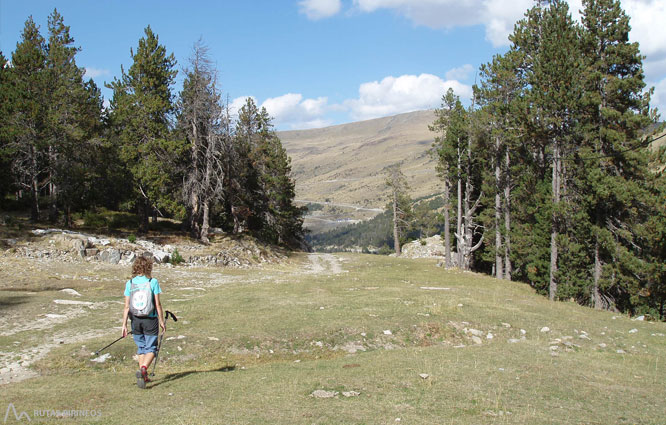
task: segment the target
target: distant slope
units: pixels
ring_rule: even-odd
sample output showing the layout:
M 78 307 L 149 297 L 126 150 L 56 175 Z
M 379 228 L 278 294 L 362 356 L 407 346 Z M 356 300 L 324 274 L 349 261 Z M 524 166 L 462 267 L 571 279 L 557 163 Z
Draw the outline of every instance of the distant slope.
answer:
M 318 129 L 280 132 L 279 136 L 292 160 L 292 169 L 296 184 L 297 199 L 310 201 L 349 204 L 370 208 L 382 208 L 386 205 L 388 192 L 384 184 L 383 170 L 386 166 L 403 161 L 403 171 L 407 177 L 413 198 L 435 193 L 441 185 L 436 175 L 434 162 L 427 153 L 433 142 L 434 134 L 427 128 L 435 119 L 434 111 L 420 111 L 394 116 Z

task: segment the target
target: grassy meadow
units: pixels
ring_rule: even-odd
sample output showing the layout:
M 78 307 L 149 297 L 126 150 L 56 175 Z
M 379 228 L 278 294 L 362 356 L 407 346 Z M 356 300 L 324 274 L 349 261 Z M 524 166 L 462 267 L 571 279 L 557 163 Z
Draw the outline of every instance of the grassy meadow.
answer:
M 294 255 L 286 264 L 239 270 L 156 266 L 154 274 L 164 288 L 163 305 L 179 317 L 177 324 L 170 320 L 155 378 L 145 391 L 136 387 L 133 341 L 123 340 L 109 348 L 107 362 L 93 363 L 91 353 L 120 336 L 121 293 L 128 271 L 124 267 L 86 263 L 30 263 L 35 260 L 3 258 L 0 298 L 0 351 L 5 359 L 19 360 L 33 351 L 48 347 L 48 353 L 30 362 L 28 369 L 39 376 L 1 386 L 0 415 L 9 404 L 33 417 L 31 423 L 174 424 L 659 424 L 666 422 L 666 323 L 632 321 L 624 315 L 596 311 L 570 303 L 552 303 L 523 284 L 500 281 L 481 275 L 443 270 L 431 260 L 403 260 L 375 255 Z M 82 418 L 34 417 L 34 410 L 96 410 L 101 416 Z M 71 287 L 82 294 L 79 298 L 60 291 Z M 325 390 L 330 398 L 312 397 L 316 390 Z M 92 304 L 61 304 L 64 298 Z M 19 423 L 10 410 L 6 423 Z

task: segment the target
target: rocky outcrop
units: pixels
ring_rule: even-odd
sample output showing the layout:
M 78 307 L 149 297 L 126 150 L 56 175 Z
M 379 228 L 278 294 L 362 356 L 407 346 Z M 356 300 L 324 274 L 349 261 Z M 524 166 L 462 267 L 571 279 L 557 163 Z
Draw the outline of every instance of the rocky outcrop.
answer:
M 178 244 L 161 244 L 155 241 L 145 240 L 130 240 L 122 238 L 104 237 L 58 229 L 32 230 L 33 238 L 4 240 L 0 247 L 0 255 L 12 255 L 38 259 L 55 260 L 64 262 L 89 261 L 126 265 L 131 264 L 137 256 L 148 256 L 156 263 L 170 264 L 176 262 L 186 265 L 199 266 L 216 266 L 242 268 L 264 263 L 275 263 L 285 259 L 287 254 L 278 248 L 262 244 L 251 238 L 233 238 L 223 235 L 214 237 L 211 245 L 203 245 L 183 239 Z

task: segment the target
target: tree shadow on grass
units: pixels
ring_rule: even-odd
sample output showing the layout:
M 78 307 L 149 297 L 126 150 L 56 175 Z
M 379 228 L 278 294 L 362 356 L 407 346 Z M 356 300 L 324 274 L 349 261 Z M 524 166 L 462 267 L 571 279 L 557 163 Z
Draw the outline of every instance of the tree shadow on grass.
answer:
M 30 297 L 22 295 L 2 295 L 0 298 L 0 311 L 16 306 L 30 302 Z
M 192 375 L 203 373 L 228 372 L 234 371 L 236 368 L 236 366 L 224 366 L 219 368 L 208 370 L 192 370 L 181 372 L 176 373 L 168 374 L 163 378 L 153 382 L 152 385 L 147 386 L 146 389 L 151 389 L 163 384 L 183 378 Z

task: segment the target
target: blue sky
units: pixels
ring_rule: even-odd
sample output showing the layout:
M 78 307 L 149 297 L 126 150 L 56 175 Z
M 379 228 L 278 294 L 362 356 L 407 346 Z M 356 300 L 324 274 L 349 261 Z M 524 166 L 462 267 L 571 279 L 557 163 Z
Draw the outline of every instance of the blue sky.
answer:
M 478 66 L 507 49 L 507 36 L 516 21 L 532 3 L 528 0 L 312 0 L 213 1 L 35 0 L 30 1 L 0 0 L 0 48 L 7 57 L 14 50 L 26 19 L 31 14 L 45 36 L 47 16 L 57 7 L 81 50 L 76 60 L 100 86 L 120 75 L 120 65 L 131 66 L 130 48 L 135 48 L 146 26 L 150 25 L 167 49 L 175 54 L 179 69 L 186 65 L 194 42 L 202 37 L 218 67 L 222 91 L 235 106 L 251 95 L 273 115 L 277 129 L 299 129 L 325 126 L 438 106 L 442 95 L 450 86 L 463 98 L 469 97 Z M 666 41 L 666 3 L 662 0 L 629 0 L 622 3 L 632 19 L 632 39 L 641 42 L 648 82 L 657 88 L 654 104 L 666 110 Z M 570 0 L 573 11 L 581 9 L 578 0 Z M 180 90 L 180 76 L 173 92 Z M 105 98 L 111 93 L 103 88 Z

